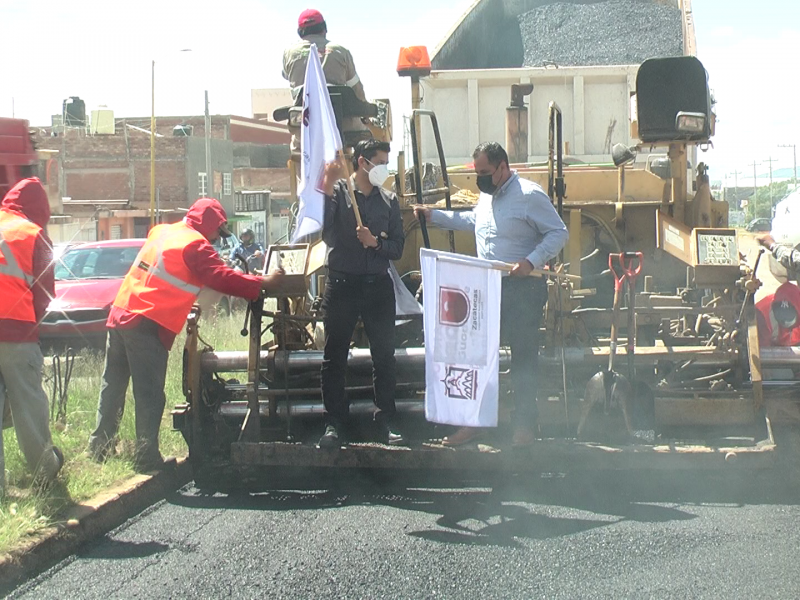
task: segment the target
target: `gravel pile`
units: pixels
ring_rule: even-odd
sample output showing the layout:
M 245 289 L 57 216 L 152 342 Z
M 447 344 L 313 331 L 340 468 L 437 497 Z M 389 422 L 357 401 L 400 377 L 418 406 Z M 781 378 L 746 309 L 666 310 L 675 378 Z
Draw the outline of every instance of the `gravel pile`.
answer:
M 546 5 L 523 14 L 519 18 L 524 50 L 524 67 L 539 67 L 554 63 L 559 66 L 639 64 L 648 58 L 683 55 L 682 18 L 680 8 L 655 3 L 649 0 L 610 0 L 591 4 L 557 3 Z

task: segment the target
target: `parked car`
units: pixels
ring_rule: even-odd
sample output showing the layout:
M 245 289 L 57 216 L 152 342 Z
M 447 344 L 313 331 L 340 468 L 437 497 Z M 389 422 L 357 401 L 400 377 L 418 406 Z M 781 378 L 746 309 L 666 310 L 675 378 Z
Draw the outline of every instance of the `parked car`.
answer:
M 768 218 L 755 218 L 747 225 L 746 230 L 750 232 L 767 232 L 771 231 L 771 220 Z
M 84 242 L 61 242 L 53 245 L 52 250 L 52 258 L 54 262 L 58 261 L 63 255 L 66 251 L 70 249 L 79 246 Z
M 124 278 L 145 241 L 144 239 L 127 239 L 86 243 L 66 250 L 55 265 L 55 295 L 40 326 L 40 338 L 44 344 L 103 347 L 105 343 L 107 316 Z

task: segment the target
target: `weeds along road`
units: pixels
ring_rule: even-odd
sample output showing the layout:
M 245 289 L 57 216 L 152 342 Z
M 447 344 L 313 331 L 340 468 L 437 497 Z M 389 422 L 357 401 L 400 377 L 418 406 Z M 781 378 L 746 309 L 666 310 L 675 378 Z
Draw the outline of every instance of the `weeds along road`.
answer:
M 728 473 L 689 475 L 598 474 L 592 477 L 549 476 L 524 483 L 512 482 L 491 490 L 381 489 L 365 482 L 341 481 L 339 491 L 304 493 L 290 491 L 238 497 L 203 496 L 189 486 L 12 593 L 13 598 L 47 599 L 190 598 L 692 598 L 794 598 L 800 593 L 800 573 L 796 558 L 800 540 L 800 493 L 783 473 L 740 476 Z

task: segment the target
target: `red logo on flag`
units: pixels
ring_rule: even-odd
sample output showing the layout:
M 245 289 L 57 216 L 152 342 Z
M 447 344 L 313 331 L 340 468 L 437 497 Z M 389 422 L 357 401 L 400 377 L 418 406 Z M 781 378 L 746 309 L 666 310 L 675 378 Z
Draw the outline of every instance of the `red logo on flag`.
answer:
M 439 322 L 444 325 L 456 327 L 459 327 L 465 324 L 469 318 L 470 312 L 470 301 L 466 293 L 460 289 L 445 287 L 439 287 Z

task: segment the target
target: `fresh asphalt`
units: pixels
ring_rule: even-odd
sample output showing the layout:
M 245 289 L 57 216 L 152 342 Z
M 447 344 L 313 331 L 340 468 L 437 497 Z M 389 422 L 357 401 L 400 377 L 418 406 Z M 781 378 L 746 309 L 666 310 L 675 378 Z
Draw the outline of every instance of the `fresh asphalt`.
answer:
M 555 474 L 500 483 L 491 488 L 437 488 L 411 488 L 340 477 L 332 490 L 279 491 L 249 495 L 205 495 L 189 485 L 11 593 L 12 598 L 48 599 L 189 598 L 673 598 L 800 598 L 800 486 L 784 472 L 744 474 L 725 469 L 712 473 L 599 473 L 591 476 Z

